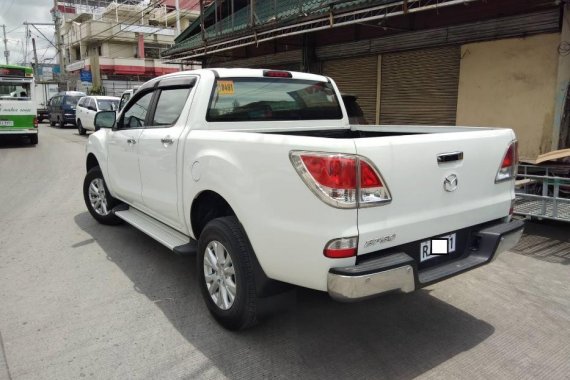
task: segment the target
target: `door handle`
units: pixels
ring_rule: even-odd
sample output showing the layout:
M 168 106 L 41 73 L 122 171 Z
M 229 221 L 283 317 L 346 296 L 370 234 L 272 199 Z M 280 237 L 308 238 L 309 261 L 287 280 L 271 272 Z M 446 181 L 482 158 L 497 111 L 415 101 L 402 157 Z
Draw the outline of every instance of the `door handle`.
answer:
M 161 139 L 162 144 L 167 145 L 172 145 L 174 141 L 173 140 L 173 139 L 169 137 L 166 137 Z
M 128 140 L 127 138 L 127 142 L 129 145 L 133 145 L 136 144 L 136 140 L 131 138 L 129 138 Z

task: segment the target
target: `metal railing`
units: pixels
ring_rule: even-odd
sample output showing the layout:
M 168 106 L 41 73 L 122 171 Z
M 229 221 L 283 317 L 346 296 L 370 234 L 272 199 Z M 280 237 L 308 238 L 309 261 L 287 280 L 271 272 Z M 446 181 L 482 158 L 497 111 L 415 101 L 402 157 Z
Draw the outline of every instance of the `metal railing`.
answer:
M 529 165 L 519 165 L 518 173 L 515 188 L 515 198 L 514 213 L 532 218 L 547 219 L 570 222 L 570 165 L 543 166 Z

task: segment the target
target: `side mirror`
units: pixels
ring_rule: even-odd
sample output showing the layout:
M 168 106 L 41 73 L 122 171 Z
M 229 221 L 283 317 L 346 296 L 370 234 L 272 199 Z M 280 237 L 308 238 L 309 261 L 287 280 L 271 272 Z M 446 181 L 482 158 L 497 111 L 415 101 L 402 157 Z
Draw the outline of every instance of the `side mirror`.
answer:
M 94 124 L 94 125 L 96 129 L 105 128 L 113 128 L 114 125 L 116 120 L 116 112 L 114 111 L 100 111 L 95 115 Z

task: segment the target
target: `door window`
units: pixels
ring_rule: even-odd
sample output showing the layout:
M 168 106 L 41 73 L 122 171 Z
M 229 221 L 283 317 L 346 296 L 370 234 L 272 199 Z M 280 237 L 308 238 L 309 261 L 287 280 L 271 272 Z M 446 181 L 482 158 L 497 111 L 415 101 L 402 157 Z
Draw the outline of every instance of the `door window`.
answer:
M 151 125 L 159 127 L 172 126 L 179 118 L 190 91 L 190 88 L 177 88 L 173 89 L 165 89 L 161 90 L 159 98 Z
M 134 103 L 129 106 L 125 111 L 122 118 L 122 122 L 120 124 L 120 128 L 130 129 L 133 128 L 141 128 L 145 126 L 145 119 L 146 119 L 154 92 L 148 92 L 141 97 Z
M 90 98 L 87 103 L 86 108 L 87 108 L 92 111 L 96 111 L 96 109 L 95 100 L 92 98 Z

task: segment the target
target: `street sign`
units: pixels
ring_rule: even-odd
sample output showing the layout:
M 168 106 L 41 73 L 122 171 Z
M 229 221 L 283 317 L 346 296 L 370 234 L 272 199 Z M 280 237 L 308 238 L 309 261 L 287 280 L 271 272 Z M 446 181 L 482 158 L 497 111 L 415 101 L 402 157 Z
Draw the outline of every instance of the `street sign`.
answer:
M 80 78 L 81 82 L 87 82 L 92 83 L 92 73 L 89 71 L 82 69 L 80 71 Z

